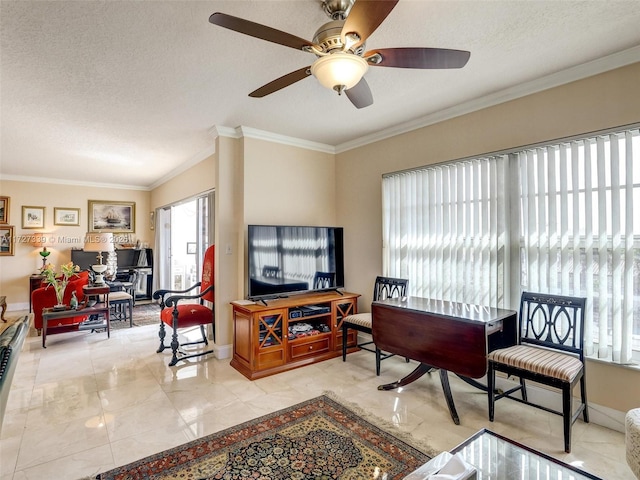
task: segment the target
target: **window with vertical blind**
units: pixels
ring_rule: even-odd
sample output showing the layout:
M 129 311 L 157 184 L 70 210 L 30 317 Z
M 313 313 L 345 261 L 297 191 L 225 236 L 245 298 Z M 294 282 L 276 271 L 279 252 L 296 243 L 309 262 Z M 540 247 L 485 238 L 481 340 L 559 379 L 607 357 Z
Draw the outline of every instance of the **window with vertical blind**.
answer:
M 383 271 L 390 276 L 410 279 L 409 289 L 410 295 L 482 305 L 503 306 L 505 298 L 505 266 L 507 262 L 505 184 L 506 155 L 455 162 L 386 175 L 383 179 Z
M 586 347 L 590 355 L 620 363 L 631 363 L 633 351 L 640 349 L 640 135 L 637 128 L 560 141 L 476 159 L 470 159 L 383 175 L 383 274 L 410 279 L 410 293 L 418 296 L 492 306 L 516 306 L 522 290 L 587 297 Z

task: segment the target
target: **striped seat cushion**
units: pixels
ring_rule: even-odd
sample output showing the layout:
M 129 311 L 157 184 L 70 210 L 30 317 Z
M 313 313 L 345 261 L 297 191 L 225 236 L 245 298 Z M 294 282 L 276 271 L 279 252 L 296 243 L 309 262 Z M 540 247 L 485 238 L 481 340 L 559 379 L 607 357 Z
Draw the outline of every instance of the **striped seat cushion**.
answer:
M 583 366 L 581 362 L 578 358 L 571 355 L 546 349 L 523 345 L 517 345 L 509 348 L 495 350 L 487 356 L 490 361 L 530 371 L 550 377 L 569 382 L 572 382 L 581 370 Z
M 350 315 L 344 318 L 343 322 L 371 329 L 372 325 L 371 313 L 360 313 L 356 314 Z

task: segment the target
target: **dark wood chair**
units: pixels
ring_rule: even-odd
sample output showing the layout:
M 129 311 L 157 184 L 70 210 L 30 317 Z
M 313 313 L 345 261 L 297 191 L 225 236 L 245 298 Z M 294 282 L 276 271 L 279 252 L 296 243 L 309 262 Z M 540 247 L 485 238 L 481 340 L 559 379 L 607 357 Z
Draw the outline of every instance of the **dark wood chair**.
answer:
M 171 343 L 172 358 L 168 366 L 172 366 L 180 361 L 199 356 L 213 353 L 213 349 L 201 350 L 195 352 L 180 350 L 180 344 L 178 340 L 178 329 L 189 328 L 199 326 L 202 336 L 202 340 L 182 343 L 182 346 L 203 343 L 208 346 L 207 334 L 205 328 L 209 323 L 212 327 L 213 338 L 215 343 L 215 316 L 214 307 L 215 303 L 214 286 L 214 246 L 212 245 L 205 251 L 201 280 L 188 289 L 179 291 L 167 290 L 158 290 L 153 293 L 153 299 L 160 299 L 161 317 L 159 333 L 160 345 L 157 351 L 159 353 L 168 347 L 164 346 L 165 330 L 165 324 L 171 327 L 173 331 Z M 199 303 L 177 303 L 184 300 L 197 301 Z M 210 302 L 212 307 L 205 305 L 204 301 Z
M 495 400 L 506 397 L 558 415 L 563 417 L 565 452 L 569 453 L 571 449 L 571 427 L 581 413 L 585 422 L 589 423 L 585 379 L 584 332 L 585 298 L 572 297 L 524 292 L 521 297 L 519 323 L 519 340 L 516 346 L 495 350 L 488 355 L 488 370 L 487 377 L 489 420 L 494 421 Z M 526 379 L 559 389 L 562 393 L 562 412 L 533 402 L 528 399 L 525 383 Z M 518 378 L 520 384 L 502 393 L 495 391 L 495 374 L 496 370 Z M 581 403 L 574 413 L 573 409 L 573 387 L 580 383 Z M 512 395 L 517 391 L 521 391 L 521 399 Z
M 335 287 L 335 272 L 321 272 L 319 271 L 315 273 L 313 283 L 313 290 L 322 289 L 327 289 Z
M 408 279 L 401 279 L 388 277 L 378 276 L 375 282 L 373 296 L 373 301 L 383 300 L 387 298 L 405 297 L 408 285 Z M 358 313 L 344 318 L 342 324 L 342 336 L 343 340 L 342 349 L 342 353 L 343 361 L 346 361 L 348 329 L 353 329 L 372 335 L 372 318 L 371 313 Z M 394 355 L 382 351 L 375 345 L 373 341 L 365 341 L 367 342 L 358 343 L 356 347 L 375 353 L 376 357 L 376 375 L 380 376 L 380 367 L 381 361 Z M 370 344 L 374 344 L 375 348 L 368 348 Z M 407 357 L 406 362 L 410 361 Z

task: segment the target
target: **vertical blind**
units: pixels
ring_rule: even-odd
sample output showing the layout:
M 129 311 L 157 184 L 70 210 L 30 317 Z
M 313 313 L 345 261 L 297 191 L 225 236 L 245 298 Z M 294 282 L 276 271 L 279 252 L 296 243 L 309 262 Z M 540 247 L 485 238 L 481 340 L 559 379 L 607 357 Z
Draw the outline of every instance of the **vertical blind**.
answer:
M 637 298 L 640 291 L 639 263 L 636 257 L 639 251 L 634 238 L 640 231 L 640 210 L 633 207 L 640 199 L 640 168 L 634 168 L 634 160 L 640 160 L 640 138 L 636 129 L 525 150 L 516 154 L 520 179 L 520 231 L 522 288 L 534 291 L 587 297 L 585 346 L 588 354 L 622 363 L 630 363 L 633 349 L 634 311 L 640 308 Z
M 504 305 L 507 256 L 506 242 L 507 238 L 505 193 L 506 155 L 462 161 L 385 175 L 383 181 L 383 272 L 390 276 L 409 279 L 409 294 L 437 299 L 498 307 Z
M 640 350 L 640 206 L 640 170 L 640 131 L 633 129 L 556 142 L 507 154 L 454 162 L 384 175 L 382 180 L 383 198 L 383 274 L 408 279 L 410 295 L 497 307 L 518 305 L 520 292 L 524 290 L 587 298 L 585 345 L 588 354 L 622 363 L 632 363 L 632 350 Z

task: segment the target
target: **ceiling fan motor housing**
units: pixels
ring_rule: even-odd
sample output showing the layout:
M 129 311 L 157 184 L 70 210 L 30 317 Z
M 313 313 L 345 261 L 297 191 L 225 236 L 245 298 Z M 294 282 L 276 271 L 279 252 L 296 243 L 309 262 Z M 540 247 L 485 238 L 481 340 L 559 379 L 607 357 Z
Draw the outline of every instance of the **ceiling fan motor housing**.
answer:
M 344 25 L 344 20 L 334 20 L 323 25 L 315 32 L 313 39 L 313 43 L 321 48 L 324 53 L 330 53 L 334 51 L 343 51 L 344 47 L 344 44 L 341 37 L 341 33 Z M 351 53 L 361 56 L 364 53 L 365 45 L 364 43 L 354 50 L 350 48 L 345 51 Z

